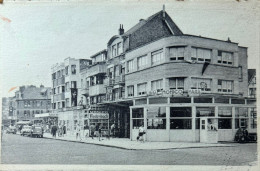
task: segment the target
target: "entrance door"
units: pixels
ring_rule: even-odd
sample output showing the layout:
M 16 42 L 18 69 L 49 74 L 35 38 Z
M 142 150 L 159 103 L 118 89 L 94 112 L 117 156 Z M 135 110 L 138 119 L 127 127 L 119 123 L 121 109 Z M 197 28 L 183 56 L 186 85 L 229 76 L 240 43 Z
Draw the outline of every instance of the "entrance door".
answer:
M 201 117 L 200 122 L 200 142 L 207 142 L 207 118 L 205 118 Z

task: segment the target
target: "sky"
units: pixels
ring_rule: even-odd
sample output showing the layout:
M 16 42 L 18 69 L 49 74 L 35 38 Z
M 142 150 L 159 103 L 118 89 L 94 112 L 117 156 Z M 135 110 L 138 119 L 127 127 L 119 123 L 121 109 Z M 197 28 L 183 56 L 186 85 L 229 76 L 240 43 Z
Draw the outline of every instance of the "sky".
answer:
M 8 92 L 12 87 L 27 85 L 34 85 L 38 86 L 42 84 L 47 87 L 51 87 L 51 65 L 62 62 L 67 57 L 88 59 L 92 55 L 101 50 L 105 49 L 108 41 L 112 36 L 118 34 L 119 25 L 123 24 L 126 31 L 136 24 L 141 18 L 145 19 L 162 9 L 163 4 L 165 4 L 166 11 L 182 31 L 183 33 L 224 40 L 230 39 L 233 42 L 239 43 L 239 46 L 243 46 L 248 47 L 248 64 L 249 68 L 255 68 L 259 66 L 259 11 L 259 3 L 244 1 L 239 2 L 235 1 L 224 1 L 220 2 L 208 1 L 202 1 L 198 2 L 190 1 L 129 1 L 125 0 L 117 1 L 99 1 L 77 2 L 73 1 L 47 2 L 42 3 L 36 2 L 19 2 L 19 0 L 14 2 L 7 2 L 0 6 L 0 80 L 1 96 L 4 97 L 13 96 L 15 90 Z

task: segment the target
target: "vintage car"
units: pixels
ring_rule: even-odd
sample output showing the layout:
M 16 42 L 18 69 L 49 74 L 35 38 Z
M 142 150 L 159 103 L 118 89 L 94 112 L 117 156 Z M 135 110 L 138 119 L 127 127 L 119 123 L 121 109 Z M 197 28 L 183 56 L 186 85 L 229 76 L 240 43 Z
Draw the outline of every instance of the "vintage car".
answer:
M 7 134 L 16 134 L 17 130 L 15 126 L 9 126 L 6 131 Z
M 32 126 L 24 125 L 21 131 L 21 136 L 28 135 L 28 136 L 32 136 L 32 131 L 33 133 Z
M 43 133 L 44 131 L 42 126 L 32 126 L 32 137 L 37 137 L 42 138 L 43 137 Z

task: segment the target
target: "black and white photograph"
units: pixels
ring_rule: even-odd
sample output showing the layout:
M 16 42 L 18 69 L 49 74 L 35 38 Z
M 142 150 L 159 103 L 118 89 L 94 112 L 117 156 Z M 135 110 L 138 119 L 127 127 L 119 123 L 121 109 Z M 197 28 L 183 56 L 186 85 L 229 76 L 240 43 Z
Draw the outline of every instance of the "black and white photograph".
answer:
M 259 100 L 257 101 L 259 81 L 260 28 L 260 0 L 222 0 L 218 1 L 208 0 L 161 0 L 157 1 L 139 0 L 54 0 L 3 0 L 0 4 L 0 45 L 1 147 L 0 170 L 167 170 L 258 170 L 258 139 L 259 133 L 257 124 Z

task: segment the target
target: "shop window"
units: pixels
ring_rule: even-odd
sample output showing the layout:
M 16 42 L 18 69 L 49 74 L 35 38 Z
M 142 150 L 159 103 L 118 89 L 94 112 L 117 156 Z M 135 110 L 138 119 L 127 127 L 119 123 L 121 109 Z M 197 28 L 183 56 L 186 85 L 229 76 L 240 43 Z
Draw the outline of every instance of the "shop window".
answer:
M 139 99 L 135 100 L 135 105 L 140 105 L 147 104 L 147 99 L 145 98 L 143 99 Z
M 151 57 L 152 55 L 152 65 L 154 65 L 162 63 L 164 60 L 163 50 L 159 50 L 155 52 L 152 52 Z
M 192 129 L 192 122 L 191 124 L 192 119 L 170 119 L 170 129 Z
M 218 51 L 218 63 L 220 64 L 224 64 L 233 65 L 233 53 L 229 52 Z
M 200 129 L 200 118 L 196 118 L 195 121 L 195 129 Z
M 251 125 L 251 129 L 256 129 L 257 127 L 257 115 L 256 108 L 250 108 L 250 118 L 251 122 L 250 120 Z
M 143 118 L 144 116 L 144 111 L 143 110 L 145 109 L 141 108 L 133 108 L 132 111 L 132 118 Z
M 245 99 L 231 99 L 231 104 L 245 104 Z
M 232 119 L 218 119 L 218 129 L 232 129 Z
M 173 78 L 169 78 L 169 86 L 170 90 L 180 89 L 184 90 L 184 78 L 180 77 L 177 77 Z
M 163 104 L 167 103 L 167 98 L 161 97 L 157 97 L 159 98 L 149 98 L 149 104 Z
M 147 129 L 166 129 L 166 107 L 148 107 L 147 112 Z
M 142 108 L 133 108 L 132 111 L 132 115 L 133 129 L 137 129 L 141 126 L 144 126 L 144 109 Z
M 74 75 L 76 74 L 76 65 L 71 65 L 71 74 Z
M 127 89 L 128 97 L 133 97 L 134 95 L 134 86 L 128 86 Z
M 233 91 L 233 81 L 222 80 L 218 80 L 218 92 L 227 93 L 232 93 Z
M 191 129 L 192 127 L 192 125 L 191 120 L 192 122 L 191 115 L 192 117 L 191 107 L 170 107 L 170 129 Z
M 248 108 L 242 107 L 236 107 L 235 110 L 235 129 L 242 128 L 247 128 L 248 124 Z
M 218 107 L 218 116 L 221 117 L 232 117 L 232 107 Z
M 128 70 L 126 71 L 130 72 L 134 71 L 134 61 L 133 60 L 129 60 L 127 63 L 127 68 Z
M 215 107 L 196 107 L 196 117 L 204 117 L 215 116 Z
M 161 80 L 152 81 L 151 83 L 151 87 L 152 91 L 161 92 L 163 89 L 163 79 L 159 79 Z
M 137 58 L 137 66 L 138 70 L 141 69 L 145 68 L 147 65 L 147 55 L 140 57 Z
M 191 78 L 192 83 L 191 85 L 191 89 L 200 89 L 202 91 L 207 92 L 211 91 L 211 85 L 212 79 L 198 78 Z
M 212 98 L 194 98 L 194 103 L 212 103 Z
M 192 47 L 191 49 L 192 51 L 191 56 L 191 60 L 195 61 L 204 62 L 211 62 L 211 50 L 209 49 L 196 48 Z
M 229 104 L 229 98 L 217 98 L 216 96 L 214 103 L 218 103 Z
M 137 87 L 137 92 L 139 96 L 144 95 L 146 95 L 147 91 L 146 93 L 147 83 L 141 83 L 143 84 L 138 84 Z
M 170 98 L 170 103 L 191 103 L 191 98 L 180 98 L 172 97 L 174 98 Z
M 186 48 L 182 47 L 171 47 L 170 49 L 169 47 L 170 56 L 170 60 L 173 61 L 180 60 L 184 60 L 184 49 Z
M 192 116 L 191 107 L 170 107 L 170 117 L 190 117 Z

